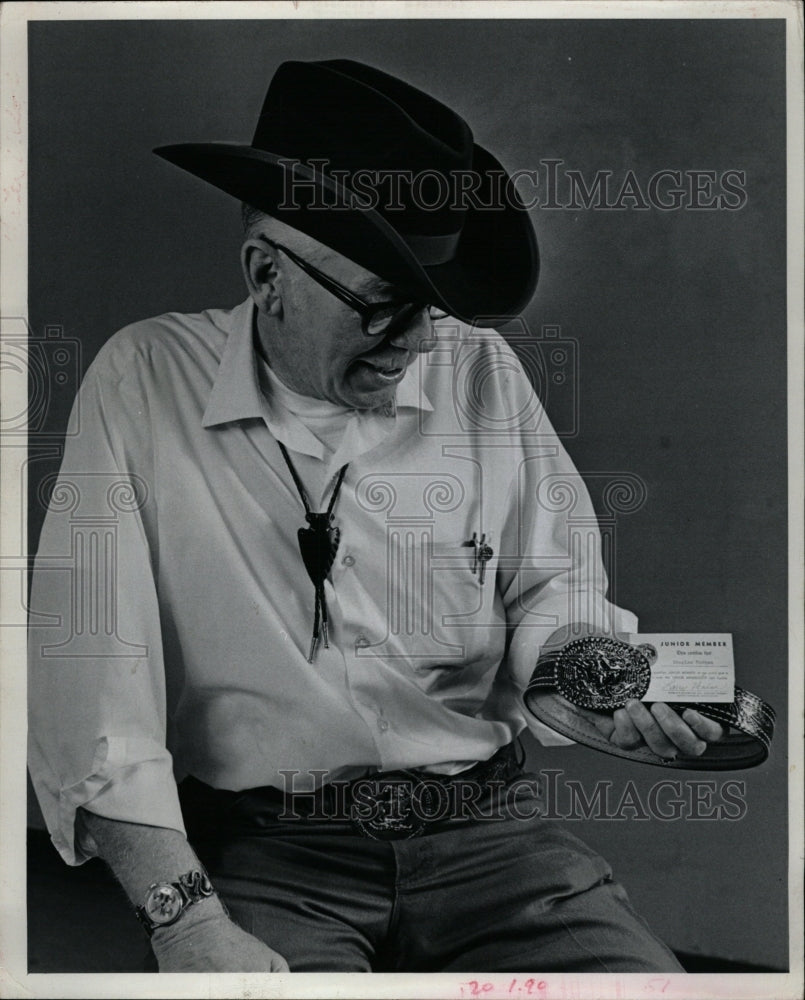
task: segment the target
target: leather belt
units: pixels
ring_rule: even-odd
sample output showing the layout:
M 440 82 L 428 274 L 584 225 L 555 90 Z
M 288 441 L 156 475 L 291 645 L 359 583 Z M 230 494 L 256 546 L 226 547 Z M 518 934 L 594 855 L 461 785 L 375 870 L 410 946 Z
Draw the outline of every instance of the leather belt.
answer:
M 632 749 L 620 748 L 605 738 L 584 714 L 582 709 L 611 712 L 633 698 L 642 698 L 648 688 L 651 670 L 647 659 L 640 649 L 608 637 L 584 637 L 540 658 L 524 695 L 525 706 L 542 723 L 575 741 L 616 756 L 659 766 L 696 770 L 742 769 L 758 765 L 768 758 L 775 722 L 775 711 L 756 695 L 736 686 L 732 703 L 671 703 L 670 707 L 679 713 L 690 707 L 725 726 L 728 731 L 720 741 L 709 744 L 702 755 L 696 757 L 680 755 L 673 759 L 659 757 L 647 747 Z M 610 669 L 612 661 L 617 661 L 617 669 Z
M 273 786 L 265 786 L 238 793 L 231 815 L 236 824 L 239 819 L 260 826 L 263 806 L 269 805 L 265 823 L 288 822 L 346 821 L 359 835 L 376 840 L 405 839 L 422 835 L 444 819 L 457 819 L 465 815 L 460 808 L 474 795 L 479 799 L 486 793 L 504 786 L 523 769 L 516 742 L 501 748 L 491 757 L 454 776 L 431 773 L 420 769 L 405 769 L 374 773 L 348 781 L 330 781 L 314 791 L 286 793 Z

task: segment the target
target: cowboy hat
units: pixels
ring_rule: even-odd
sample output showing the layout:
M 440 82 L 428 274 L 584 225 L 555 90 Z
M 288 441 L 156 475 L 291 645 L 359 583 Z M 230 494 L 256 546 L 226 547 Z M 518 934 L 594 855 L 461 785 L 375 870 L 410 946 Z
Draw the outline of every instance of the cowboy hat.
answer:
M 308 235 L 416 297 L 478 326 L 490 326 L 518 313 L 532 297 L 538 277 L 538 250 L 532 225 L 510 177 L 491 153 L 475 143 L 467 122 L 443 104 L 398 78 L 350 59 L 313 62 L 288 61 L 280 65 L 271 81 L 251 145 L 222 142 L 187 143 L 158 147 L 157 155 Z

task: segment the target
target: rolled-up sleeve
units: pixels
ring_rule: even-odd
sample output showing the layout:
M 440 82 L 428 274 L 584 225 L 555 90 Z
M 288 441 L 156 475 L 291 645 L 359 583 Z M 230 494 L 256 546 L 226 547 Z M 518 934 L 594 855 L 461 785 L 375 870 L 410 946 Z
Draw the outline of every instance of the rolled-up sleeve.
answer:
M 601 555 L 601 537 L 595 512 L 587 487 L 560 441 L 524 375 L 509 390 L 522 396 L 518 411 L 537 414 L 522 432 L 517 453 L 517 468 L 508 507 L 506 527 L 501 540 L 501 567 L 497 575 L 510 631 L 506 668 L 520 692 L 529 682 L 542 647 L 558 628 L 575 625 L 587 625 L 602 633 L 637 632 L 637 619 L 633 613 L 618 607 L 607 599 L 608 582 Z M 527 723 L 542 744 L 565 744 L 571 742 L 528 716 Z
M 53 843 L 68 864 L 81 864 L 89 855 L 75 840 L 75 818 L 78 807 L 111 819 L 184 830 L 171 760 L 166 744 L 166 702 L 165 677 L 154 561 L 159 557 L 147 531 L 147 521 L 154 522 L 153 453 L 145 398 L 101 357 L 86 376 L 72 411 L 61 470 L 52 487 L 32 579 L 29 621 L 29 769 Z

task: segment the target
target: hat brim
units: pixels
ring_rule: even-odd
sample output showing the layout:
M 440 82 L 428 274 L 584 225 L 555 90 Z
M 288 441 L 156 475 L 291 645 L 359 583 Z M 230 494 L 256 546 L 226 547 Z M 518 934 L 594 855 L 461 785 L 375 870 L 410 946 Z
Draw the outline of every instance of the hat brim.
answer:
M 219 142 L 175 144 L 154 149 L 155 154 L 235 197 L 269 213 L 285 223 L 309 235 L 376 274 L 466 322 L 483 327 L 493 326 L 520 313 L 535 293 L 539 269 L 537 242 L 531 222 L 501 164 L 488 151 L 475 144 L 472 168 L 481 182 L 473 194 L 476 203 L 468 208 L 454 256 L 445 263 L 423 265 L 403 235 L 374 207 L 328 208 L 297 201 L 289 187 L 288 158 L 246 145 Z M 355 197 L 351 190 L 318 171 L 308 170 L 302 163 L 295 168 L 295 176 L 319 186 L 344 204 Z M 510 196 L 497 205 L 493 190 L 501 190 L 501 181 Z M 495 209 L 484 209 L 484 204 L 496 204 Z

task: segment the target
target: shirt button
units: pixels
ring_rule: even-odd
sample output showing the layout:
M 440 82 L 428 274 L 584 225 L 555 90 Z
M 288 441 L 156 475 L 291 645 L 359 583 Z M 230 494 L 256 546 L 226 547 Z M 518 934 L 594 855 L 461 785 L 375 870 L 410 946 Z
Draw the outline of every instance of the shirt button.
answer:
M 384 718 L 379 718 L 377 723 L 378 729 L 382 732 L 386 732 L 389 728 L 389 724 Z
M 347 567 L 352 567 L 355 563 L 355 559 L 350 555 L 346 555 L 342 560 L 342 564 Z

